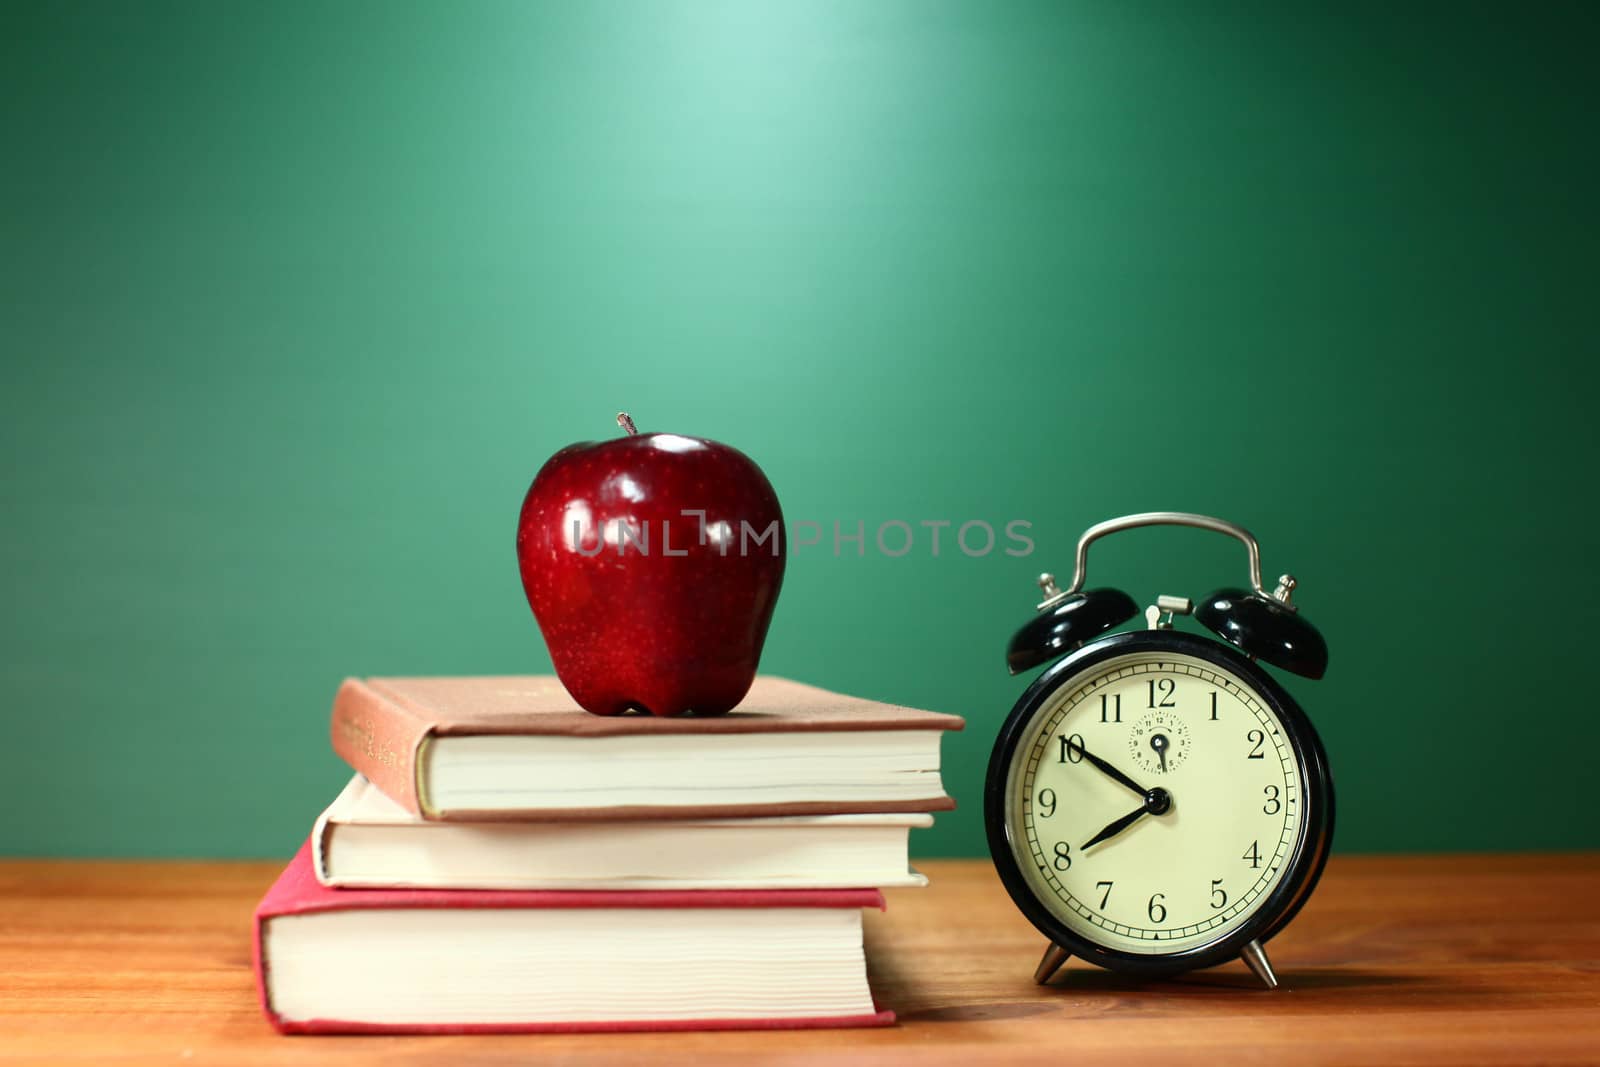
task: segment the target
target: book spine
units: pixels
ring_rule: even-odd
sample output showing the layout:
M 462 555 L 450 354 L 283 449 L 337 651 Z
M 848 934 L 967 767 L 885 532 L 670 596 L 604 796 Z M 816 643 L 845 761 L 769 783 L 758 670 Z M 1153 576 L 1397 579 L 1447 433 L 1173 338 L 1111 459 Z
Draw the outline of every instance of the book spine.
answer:
M 332 746 L 338 755 L 388 797 L 412 813 L 427 818 L 419 775 L 421 750 L 431 733 L 431 724 L 394 700 L 388 699 L 359 679 L 349 678 L 340 685 L 333 707 L 330 727 Z
M 316 881 L 325 886 L 331 886 L 328 858 L 328 845 L 332 827 L 328 809 L 317 818 L 312 831 L 311 840 L 313 871 Z
M 251 957 L 258 1001 L 266 1018 L 273 1027 L 280 1032 L 285 1032 L 285 1022 L 272 1006 L 269 989 L 269 982 L 264 955 L 264 927 L 266 920 L 258 910 L 252 919 Z

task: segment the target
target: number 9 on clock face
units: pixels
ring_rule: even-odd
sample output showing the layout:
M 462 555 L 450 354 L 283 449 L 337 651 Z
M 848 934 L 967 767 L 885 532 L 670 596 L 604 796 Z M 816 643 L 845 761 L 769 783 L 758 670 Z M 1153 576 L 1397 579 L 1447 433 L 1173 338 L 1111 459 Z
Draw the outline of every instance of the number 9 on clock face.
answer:
M 1322 748 L 1309 722 L 1284 690 L 1247 658 L 1208 640 L 1169 631 L 1115 635 L 1082 649 L 1046 670 L 1024 696 L 1003 729 L 991 765 L 986 807 L 991 848 L 1006 887 L 1026 915 L 1059 946 L 1110 968 L 1157 976 L 1237 958 L 1246 941 L 1264 941 L 1289 921 L 1317 880 L 1331 839 L 1332 795 Z

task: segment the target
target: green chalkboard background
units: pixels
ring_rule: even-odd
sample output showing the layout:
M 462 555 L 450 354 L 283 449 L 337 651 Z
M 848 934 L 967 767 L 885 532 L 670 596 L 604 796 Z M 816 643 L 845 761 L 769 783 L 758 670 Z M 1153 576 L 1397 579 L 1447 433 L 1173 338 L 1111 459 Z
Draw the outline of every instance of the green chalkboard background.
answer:
M 736 443 L 765 466 L 791 518 L 824 524 L 825 545 L 793 556 L 763 667 L 841 690 L 965 714 L 969 730 L 947 742 L 948 784 L 962 806 L 917 839 L 918 855 L 982 855 L 980 783 L 994 730 L 1024 685 L 1002 669 L 1004 641 L 1031 612 L 1038 570 L 1067 570 L 1077 534 L 1107 516 L 1150 508 L 1215 512 L 1256 530 L 1270 576 L 1291 569 L 1334 657 L 1326 681 L 1288 683 L 1322 728 L 1341 787 L 1341 850 L 1519 849 L 1600 846 L 1588 808 L 1600 731 L 1595 695 L 1597 280 L 1596 20 L 1581 7 L 1344 5 L 837 3 L 6 4 L 0 17 L 0 810 L 0 851 L 16 854 L 286 855 L 346 776 L 325 741 L 332 692 L 345 674 L 538 672 L 549 664 L 513 566 L 513 523 L 530 476 L 558 446 L 613 433 L 612 416 Z M 1136 595 L 1201 594 L 1244 577 L 1238 545 L 1197 531 L 1129 533 L 1094 553 L 1094 577 Z M 1031 521 L 1033 556 L 879 555 L 870 531 L 888 520 Z M 832 523 L 868 530 L 867 553 L 833 555 Z

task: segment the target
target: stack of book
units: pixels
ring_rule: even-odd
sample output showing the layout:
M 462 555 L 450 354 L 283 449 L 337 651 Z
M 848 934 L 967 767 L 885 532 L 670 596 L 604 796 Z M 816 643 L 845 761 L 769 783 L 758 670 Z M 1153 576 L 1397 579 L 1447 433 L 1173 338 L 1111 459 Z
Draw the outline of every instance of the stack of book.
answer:
M 885 1025 L 894 1017 L 876 1007 L 867 984 L 861 909 L 884 907 L 880 888 L 926 883 L 908 864 L 908 832 L 953 805 L 939 778 L 939 741 L 962 719 L 842 695 L 763 675 L 737 710 L 714 718 L 594 717 L 578 707 L 554 677 L 348 679 L 339 689 L 332 715 L 333 747 L 357 772 L 256 911 L 255 959 L 265 1013 L 284 1032 L 684 1029 Z

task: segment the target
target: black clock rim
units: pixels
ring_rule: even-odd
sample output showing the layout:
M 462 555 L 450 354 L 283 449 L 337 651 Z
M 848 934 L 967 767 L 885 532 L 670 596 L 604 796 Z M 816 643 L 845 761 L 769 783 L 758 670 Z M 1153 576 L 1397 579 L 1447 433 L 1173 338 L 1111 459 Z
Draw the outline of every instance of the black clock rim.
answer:
M 1087 645 L 1049 667 L 1025 691 L 1002 726 L 990 760 L 985 791 L 985 822 L 990 853 L 1002 882 L 1017 907 L 1044 936 L 1072 954 L 1110 970 L 1144 978 L 1160 978 L 1232 961 L 1251 940 L 1265 944 L 1293 919 L 1319 881 L 1331 846 L 1334 822 L 1334 793 L 1325 750 L 1310 720 L 1284 688 L 1251 660 L 1223 644 L 1184 632 L 1146 630 L 1110 635 Z M 1005 817 L 1005 780 L 1015 751 L 1034 715 L 1065 678 L 1113 657 L 1140 652 L 1170 652 L 1204 659 L 1241 677 L 1267 702 L 1285 729 L 1304 786 L 1306 814 L 1284 876 L 1249 921 L 1217 942 L 1171 954 L 1155 955 L 1137 954 L 1098 945 L 1072 930 L 1039 901 L 1025 881 L 1013 849 Z

